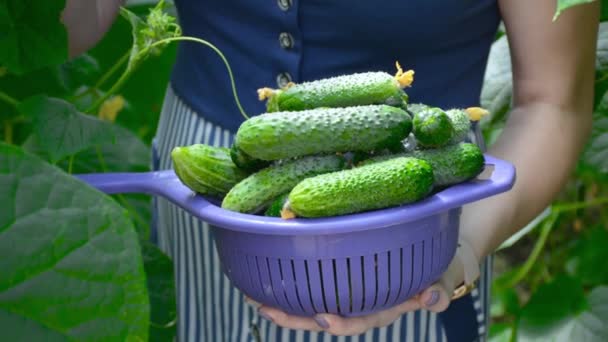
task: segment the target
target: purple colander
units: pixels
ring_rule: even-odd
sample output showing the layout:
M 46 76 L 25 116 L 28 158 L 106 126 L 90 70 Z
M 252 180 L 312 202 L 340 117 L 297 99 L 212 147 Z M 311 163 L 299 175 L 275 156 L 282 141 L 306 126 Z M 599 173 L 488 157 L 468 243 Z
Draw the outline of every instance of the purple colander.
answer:
M 288 220 L 234 212 L 222 209 L 217 200 L 195 194 L 180 182 L 172 170 L 138 173 L 110 173 L 76 175 L 80 179 L 106 193 L 145 193 L 163 197 L 213 226 L 213 235 L 223 271 L 235 287 L 256 301 L 301 316 L 311 316 L 317 313 L 330 313 L 348 317 L 364 315 L 385 309 L 405 301 L 438 280 L 453 258 L 457 247 L 461 209 L 462 205 L 510 190 L 515 180 L 515 169 L 512 164 L 485 154 L 486 165 L 483 173 L 475 179 L 446 188 L 416 203 L 380 210 L 328 218 L 305 219 L 301 218 Z

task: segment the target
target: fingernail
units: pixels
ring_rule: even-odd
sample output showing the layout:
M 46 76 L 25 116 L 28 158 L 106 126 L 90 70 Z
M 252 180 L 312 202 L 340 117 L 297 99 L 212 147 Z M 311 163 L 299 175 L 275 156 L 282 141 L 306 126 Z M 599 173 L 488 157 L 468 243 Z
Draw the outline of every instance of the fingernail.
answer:
M 439 292 L 438 290 L 433 290 L 429 299 L 427 300 L 426 305 L 428 307 L 435 305 L 439 300 L 440 297 Z
M 265 319 L 271 322 L 274 322 L 272 317 L 266 312 L 262 310 L 258 310 L 258 314 Z
M 328 329 L 329 328 L 329 324 L 325 318 L 321 316 L 315 316 L 314 319 L 319 326 L 324 329 Z

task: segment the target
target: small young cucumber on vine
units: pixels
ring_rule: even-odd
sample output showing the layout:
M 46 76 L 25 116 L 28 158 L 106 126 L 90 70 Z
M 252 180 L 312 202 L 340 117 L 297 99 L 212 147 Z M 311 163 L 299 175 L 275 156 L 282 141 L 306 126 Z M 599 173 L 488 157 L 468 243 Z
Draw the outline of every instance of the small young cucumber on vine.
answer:
M 396 62 L 398 71 L 394 76 L 384 72 L 366 72 L 343 75 L 297 84 L 291 83 L 281 89 L 262 88 L 258 90 L 259 100 L 267 100 L 267 112 L 294 111 L 324 107 L 343 107 L 374 104 L 384 104 L 401 107 L 407 103 L 407 96 L 403 88 L 410 86 L 413 81 L 414 72 L 411 70 L 404 72 Z
M 368 151 L 386 148 L 392 149 L 398 147 L 411 131 L 411 118 L 404 110 L 386 105 L 370 105 L 339 108 L 322 108 L 293 112 L 286 112 L 267 113 L 253 117 L 241 124 L 236 134 L 235 141 L 239 148 L 253 158 L 264 160 L 275 160 L 322 153 L 329 153 L 355 151 Z

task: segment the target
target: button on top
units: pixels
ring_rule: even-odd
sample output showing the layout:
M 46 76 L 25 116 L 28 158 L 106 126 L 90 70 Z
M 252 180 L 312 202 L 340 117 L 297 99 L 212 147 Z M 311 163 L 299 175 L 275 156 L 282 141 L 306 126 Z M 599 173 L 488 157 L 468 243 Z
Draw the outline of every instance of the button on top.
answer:
M 276 79 L 278 87 L 280 88 L 284 88 L 285 87 L 291 82 L 292 82 L 292 78 L 290 74 L 286 72 L 285 72 L 278 74 Z
M 284 11 L 286 11 L 293 6 L 293 1 L 291 0 L 277 0 L 279 8 Z
M 294 39 L 292 35 L 288 33 L 284 32 L 282 32 L 281 34 L 280 32 L 279 38 L 280 46 L 285 49 L 291 49 L 294 45 Z

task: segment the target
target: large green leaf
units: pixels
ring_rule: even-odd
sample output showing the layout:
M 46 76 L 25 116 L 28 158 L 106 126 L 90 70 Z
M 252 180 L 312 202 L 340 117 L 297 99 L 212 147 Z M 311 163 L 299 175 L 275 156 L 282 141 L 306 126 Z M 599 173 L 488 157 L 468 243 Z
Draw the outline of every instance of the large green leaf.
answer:
M 603 284 L 608 284 L 608 268 L 600 266 L 608 259 L 608 231 L 602 226 L 595 227 L 586 229 L 580 237 L 574 241 L 574 245 L 571 251 L 571 257 L 566 265 L 569 272 L 573 277 L 577 277 L 586 286 L 595 286 Z
M 177 314 L 176 309 L 176 299 L 173 269 L 173 263 L 163 252 L 150 242 L 144 241 L 142 245 L 144 264 L 147 280 L 148 290 L 150 301 L 151 316 L 150 321 L 150 339 L 153 341 L 172 341 L 176 333 Z
M 593 172 L 596 174 L 602 174 L 605 176 L 608 172 L 608 93 L 606 93 L 597 107 L 593 116 L 593 126 L 590 139 L 587 144 L 582 158 L 579 164 L 579 170 L 585 170 Z
M 66 157 L 102 143 L 114 140 L 113 130 L 110 123 L 91 116 L 79 113 L 71 103 L 59 99 L 38 95 L 25 100 L 18 106 L 18 110 L 26 116 L 32 118 L 34 125 L 34 133 L 40 143 L 40 147 L 48 156 L 52 162 L 56 162 Z
M 554 342 L 569 341 L 602 342 L 608 340 L 608 327 L 605 323 L 608 319 L 608 287 L 599 287 L 595 289 L 586 297 L 580 282 L 575 278 L 560 276 L 552 281 L 539 287 L 522 311 L 517 331 L 518 341 L 523 342 L 533 341 Z
M 118 125 L 109 125 L 110 134 L 115 137 L 115 141 L 105 141 L 96 146 L 80 151 L 73 160 L 72 173 L 121 172 L 142 172 L 150 170 L 151 158 L 150 159 L 151 150 L 137 136 L 128 130 Z M 151 197 L 142 194 L 113 195 L 129 212 L 141 237 L 148 238 L 151 218 Z M 35 135 L 31 135 L 24 143 L 23 148 L 48 160 L 48 155 Z M 65 170 L 69 169 L 69 162 L 65 160 L 57 164 Z
M 31 0 L 5 0 L 0 3 L 0 64 L 4 65 L 13 73 L 22 74 L 42 67 L 60 64 L 68 59 L 68 41 L 66 28 L 60 21 L 61 13 L 65 6 L 65 0 L 47 0 L 43 1 Z
M 88 340 L 121 341 L 146 340 L 148 334 L 149 304 L 141 254 L 137 235 L 124 210 L 106 196 L 52 166 L 14 146 L 0 144 L 0 216 L 0 319 L 3 335 L 11 341 Z

